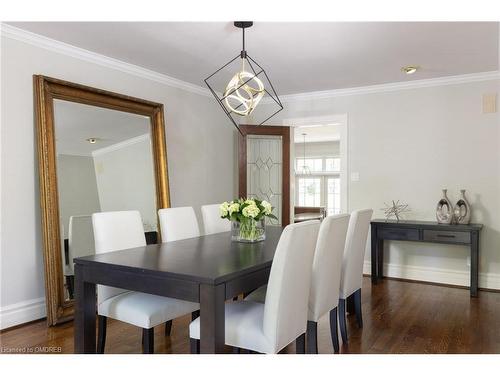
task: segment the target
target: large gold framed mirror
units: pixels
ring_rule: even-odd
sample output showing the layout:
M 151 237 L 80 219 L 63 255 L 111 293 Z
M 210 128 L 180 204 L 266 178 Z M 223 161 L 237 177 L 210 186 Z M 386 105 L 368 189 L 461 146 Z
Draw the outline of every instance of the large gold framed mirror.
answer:
M 148 243 L 159 241 L 157 209 L 170 207 L 163 105 L 140 99 L 39 75 L 34 75 L 35 124 L 37 136 L 42 230 L 44 253 L 47 324 L 54 325 L 72 319 L 74 314 L 73 275 L 73 258 L 94 253 L 91 213 L 104 211 L 139 210 L 143 219 L 145 236 Z

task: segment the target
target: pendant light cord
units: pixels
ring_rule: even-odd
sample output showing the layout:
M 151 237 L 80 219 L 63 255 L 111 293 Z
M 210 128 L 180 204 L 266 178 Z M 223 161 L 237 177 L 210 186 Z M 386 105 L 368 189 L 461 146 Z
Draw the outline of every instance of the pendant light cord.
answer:
M 245 49 L 245 28 L 242 29 L 243 34 L 242 38 L 243 42 L 242 45 L 243 43 L 243 51 L 246 52 Z

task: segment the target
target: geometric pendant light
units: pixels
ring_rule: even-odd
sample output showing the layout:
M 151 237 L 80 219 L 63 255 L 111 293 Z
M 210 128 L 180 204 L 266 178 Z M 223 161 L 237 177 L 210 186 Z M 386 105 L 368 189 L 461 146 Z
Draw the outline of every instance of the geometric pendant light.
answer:
M 284 108 L 265 70 L 253 59 L 250 57 L 245 49 L 245 29 L 252 26 L 254 22 L 248 21 L 238 21 L 234 23 L 235 27 L 242 29 L 243 47 L 239 54 L 204 80 L 206 84 L 223 110 L 236 128 L 241 132 L 239 128 L 239 122 L 261 125 Z M 265 98 L 270 98 L 264 103 L 260 102 Z M 215 87 L 221 88 L 216 90 Z

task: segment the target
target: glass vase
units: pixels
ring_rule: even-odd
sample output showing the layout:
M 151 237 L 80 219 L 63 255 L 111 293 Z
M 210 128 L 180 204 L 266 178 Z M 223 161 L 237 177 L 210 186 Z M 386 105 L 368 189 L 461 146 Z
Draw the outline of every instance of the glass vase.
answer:
M 232 221 L 232 241 L 245 242 L 257 242 L 265 240 L 265 219 L 257 220 L 259 221 L 249 218 L 242 221 Z

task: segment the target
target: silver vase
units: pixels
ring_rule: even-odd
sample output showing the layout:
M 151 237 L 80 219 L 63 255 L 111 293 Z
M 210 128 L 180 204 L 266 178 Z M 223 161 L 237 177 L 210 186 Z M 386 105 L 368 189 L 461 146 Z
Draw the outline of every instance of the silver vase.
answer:
M 447 189 L 442 189 L 443 195 L 439 201 L 436 208 L 436 216 L 438 224 L 451 224 L 453 220 L 453 211 L 451 203 L 447 196 Z
M 454 208 L 454 212 L 455 222 L 458 224 L 469 224 L 471 217 L 471 209 L 470 205 L 465 196 L 465 189 L 461 190 L 460 191 L 462 196 L 461 197 L 457 202 Z

